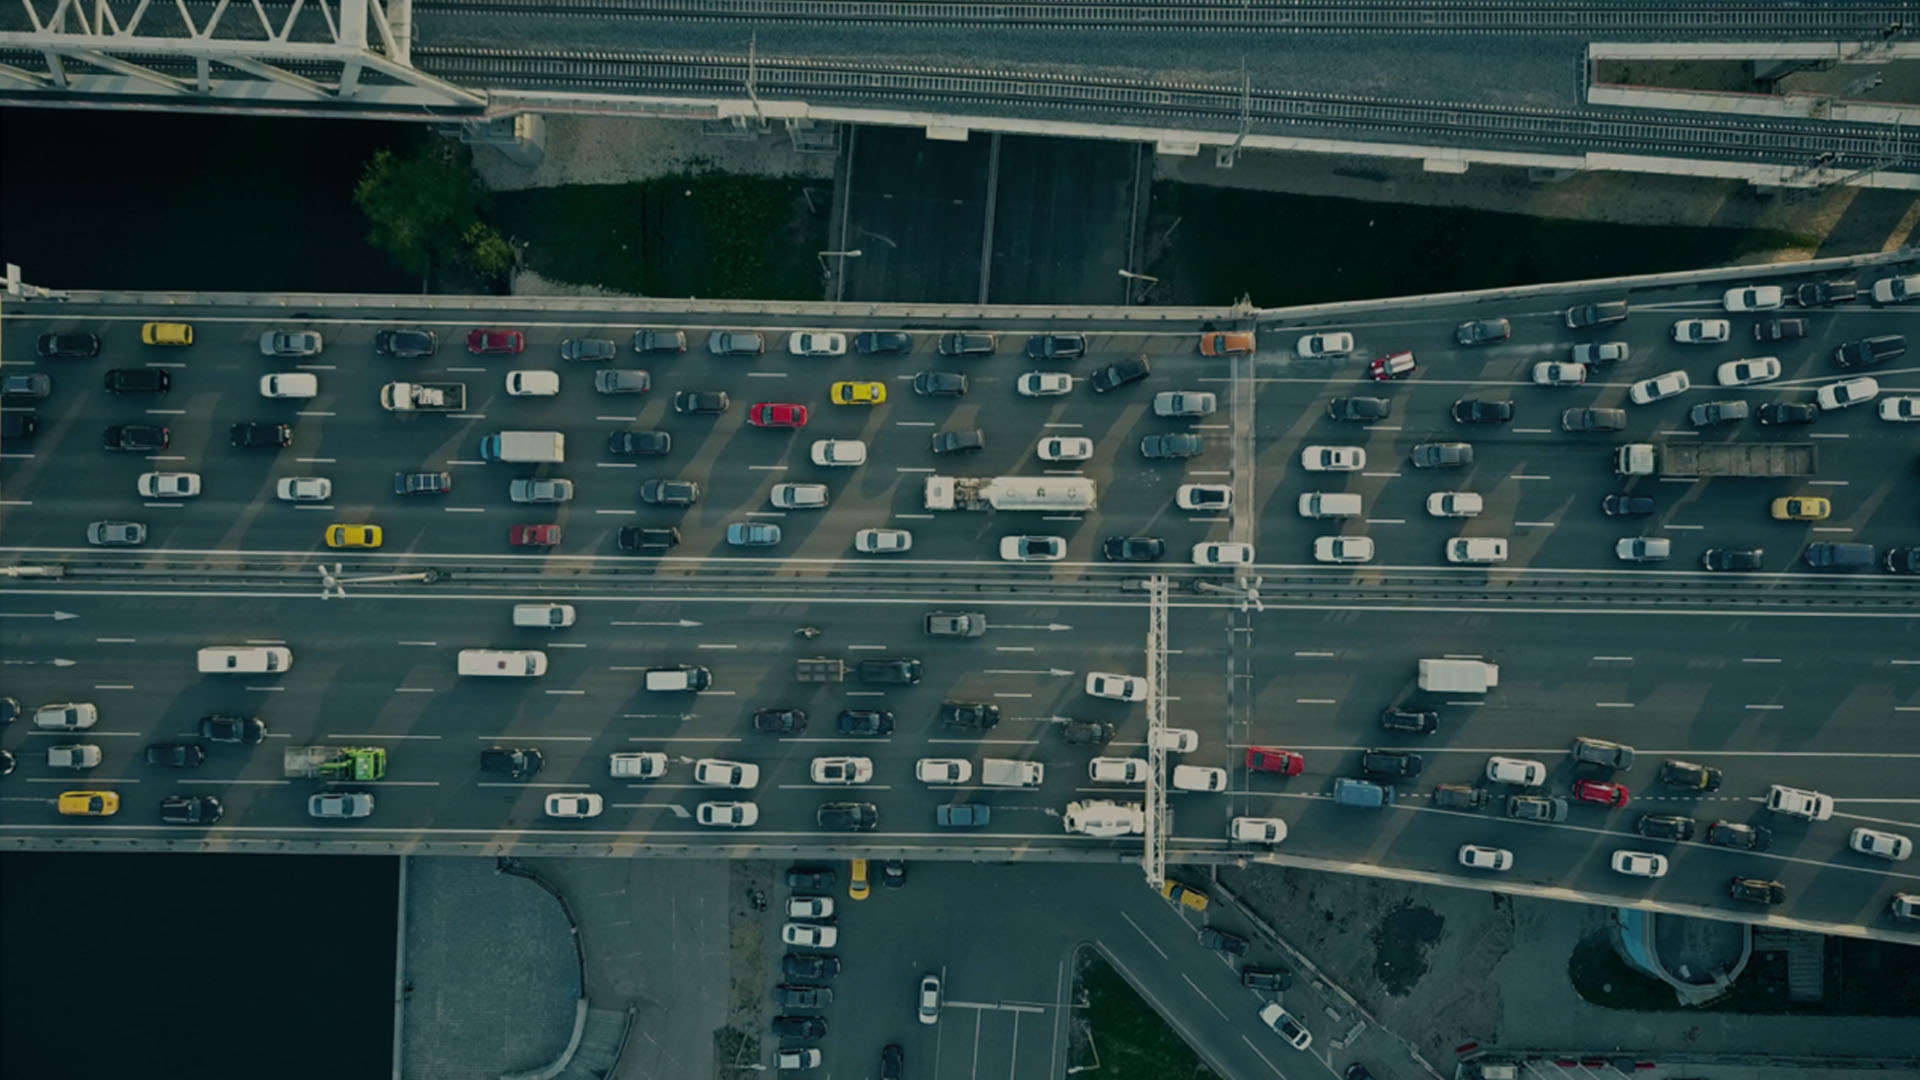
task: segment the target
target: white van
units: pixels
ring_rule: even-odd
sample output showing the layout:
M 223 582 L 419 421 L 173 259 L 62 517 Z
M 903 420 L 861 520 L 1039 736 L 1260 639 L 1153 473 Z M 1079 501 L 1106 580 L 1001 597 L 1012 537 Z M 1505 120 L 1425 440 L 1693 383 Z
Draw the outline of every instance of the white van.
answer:
M 290 649 L 281 646 L 212 646 L 199 649 L 196 661 L 200 673 L 238 674 L 279 674 L 291 669 L 293 661 Z
M 1362 513 L 1362 498 L 1359 494 L 1347 492 L 1333 493 L 1309 492 L 1301 495 L 1298 501 L 1298 513 L 1305 518 L 1333 518 L 1356 517 Z
M 979 782 L 986 786 L 1031 788 L 1040 786 L 1044 779 L 1044 768 L 1041 763 L 1014 759 L 982 758 Z
M 1493 564 L 1502 563 L 1507 559 L 1508 542 L 1505 538 L 1482 537 L 1457 537 L 1448 541 L 1446 548 L 1446 557 L 1449 562 L 1460 564 Z
M 708 668 L 696 666 L 679 666 L 670 668 L 657 668 L 646 670 L 642 684 L 647 691 L 660 692 L 694 692 L 706 689 L 711 685 L 711 673 Z
M 573 605 L 554 603 L 515 604 L 512 613 L 513 625 L 518 627 L 561 628 L 572 626 L 577 618 Z
M 458 652 L 458 673 L 463 676 L 483 676 L 526 677 L 543 675 L 547 669 L 547 658 L 543 651 L 531 650 L 465 649 Z
M 1418 686 L 1424 690 L 1439 692 L 1483 693 L 1499 684 L 1499 669 L 1497 665 L 1476 659 L 1424 658 L 1418 661 Z

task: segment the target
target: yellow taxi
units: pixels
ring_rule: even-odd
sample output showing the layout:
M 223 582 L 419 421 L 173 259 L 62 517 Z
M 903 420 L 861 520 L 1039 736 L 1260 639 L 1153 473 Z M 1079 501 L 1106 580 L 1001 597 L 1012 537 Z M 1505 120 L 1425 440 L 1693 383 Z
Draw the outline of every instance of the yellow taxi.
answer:
M 326 532 L 326 545 L 331 548 L 378 548 L 382 546 L 383 534 L 381 527 L 373 525 L 358 525 L 336 524 L 329 527 Z
M 1195 911 L 1205 911 L 1210 903 L 1205 893 L 1191 886 L 1169 879 L 1162 886 L 1162 895 L 1171 901 L 1175 901 Z
M 115 814 L 119 807 L 119 795 L 110 791 L 63 791 L 58 797 L 58 813 L 67 816 L 109 816 Z
M 1824 497 L 1796 496 L 1776 498 L 1771 502 L 1771 517 L 1776 520 L 1791 521 L 1812 521 L 1825 520 L 1830 516 L 1831 508 L 1829 500 Z
M 854 900 L 864 900 L 870 895 L 870 889 L 868 860 L 861 858 L 851 860 L 851 869 L 848 892 L 849 897 Z
M 142 325 L 141 335 L 143 343 L 152 346 L 190 346 L 193 342 L 193 328 L 189 323 L 149 322 Z
M 831 400 L 835 405 L 876 405 L 886 402 L 886 386 L 880 382 L 863 382 L 841 381 L 831 385 Z

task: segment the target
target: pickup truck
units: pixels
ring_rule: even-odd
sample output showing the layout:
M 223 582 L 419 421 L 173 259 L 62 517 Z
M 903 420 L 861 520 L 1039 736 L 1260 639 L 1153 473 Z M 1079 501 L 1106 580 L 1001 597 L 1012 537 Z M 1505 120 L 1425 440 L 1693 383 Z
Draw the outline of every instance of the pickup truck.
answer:
M 842 682 L 845 678 L 847 669 L 845 662 L 837 658 L 816 657 L 796 659 L 795 664 L 795 677 L 797 681 L 804 683 Z
M 385 410 L 399 412 L 453 412 L 466 407 L 466 389 L 464 383 L 417 383 L 397 381 L 383 385 L 380 394 L 380 403 Z

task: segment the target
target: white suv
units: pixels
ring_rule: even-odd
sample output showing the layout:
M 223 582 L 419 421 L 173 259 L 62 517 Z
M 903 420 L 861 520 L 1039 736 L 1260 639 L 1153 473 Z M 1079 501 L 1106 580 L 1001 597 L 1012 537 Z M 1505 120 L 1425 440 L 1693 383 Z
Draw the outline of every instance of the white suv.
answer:
M 1511 784 L 1526 787 L 1540 786 L 1546 778 L 1547 770 L 1544 764 L 1534 760 L 1494 756 L 1489 758 L 1486 768 L 1486 777 L 1490 782 Z
M 1765 805 L 1768 810 L 1785 815 L 1816 821 L 1828 820 L 1832 815 L 1834 806 L 1832 798 L 1822 793 L 1772 784 L 1769 790 Z
M 1468 564 L 1493 564 L 1505 562 L 1507 555 L 1507 540 L 1502 538 L 1482 537 L 1456 537 L 1447 542 L 1446 557 L 1449 562 Z
M 1090 760 L 1089 775 L 1091 781 L 1105 783 L 1138 784 L 1145 783 L 1149 763 L 1143 758 L 1095 757 Z

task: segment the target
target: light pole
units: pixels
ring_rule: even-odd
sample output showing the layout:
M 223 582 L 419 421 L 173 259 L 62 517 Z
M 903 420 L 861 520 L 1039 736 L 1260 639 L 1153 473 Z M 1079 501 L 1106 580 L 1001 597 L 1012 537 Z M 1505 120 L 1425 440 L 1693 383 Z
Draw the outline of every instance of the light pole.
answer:
M 837 257 L 843 260 L 842 265 L 842 272 L 835 278 L 835 301 L 841 300 L 844 289 L 844 259 L 857 258 L 863 256 L 863 251 L 858 249 L 839 251 L 821 251 L 816 254 L 824 275 L 833 275 L 826 261 L 828 257 Z
M 1139 273 L 1122 268 L 1117 271 L 1119 276 L 1129 281 L 1138 280 L 1147 283 L 1142 295 L 1143 303 L 1149 289 L 1160 280 L 1157 276 Z M 1129 284 L 1126 288 L 1126 302 L 1132 302 L 1131 288 Z

